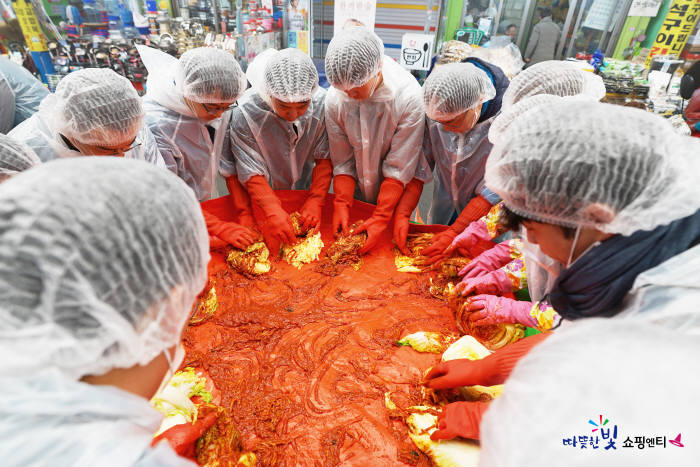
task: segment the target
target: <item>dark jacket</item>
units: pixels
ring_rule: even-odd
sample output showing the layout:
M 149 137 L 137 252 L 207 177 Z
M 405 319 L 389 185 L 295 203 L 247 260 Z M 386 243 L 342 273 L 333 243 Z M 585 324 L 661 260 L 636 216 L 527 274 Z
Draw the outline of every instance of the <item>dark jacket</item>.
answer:
M 510 82 L 501 69 L 497 66 L 474 57 L 470 57 L 461 61 L 464 63 L 470 63 L 486 72 L 493 84 L 496 91 L 496 96 L 491 100 L 486 102 L 482 108 L 482 114 L 477 123 L 485 121 L 494 116 L 500 111 L 503 95 L 508 87 Z

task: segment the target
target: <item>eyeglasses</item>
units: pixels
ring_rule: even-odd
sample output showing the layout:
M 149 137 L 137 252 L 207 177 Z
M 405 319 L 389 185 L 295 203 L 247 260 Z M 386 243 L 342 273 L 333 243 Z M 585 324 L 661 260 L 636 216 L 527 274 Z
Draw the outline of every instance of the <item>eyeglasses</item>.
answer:
M 238 106 L 237 101 L 232 104 L 209 104 L 201 103 L 202 107 L 204 108 L 207 113 L 212 114 L 221 113 Z
M 110 155 L 110 156 L 122 154 L 132 150 L 142 145 L 140 142 L 135 144 L 136 138 L 130 143 L 126 148 L 115 148 L 99 146 L 94 147 L 101 152 L 106 153 L 103 155 Z

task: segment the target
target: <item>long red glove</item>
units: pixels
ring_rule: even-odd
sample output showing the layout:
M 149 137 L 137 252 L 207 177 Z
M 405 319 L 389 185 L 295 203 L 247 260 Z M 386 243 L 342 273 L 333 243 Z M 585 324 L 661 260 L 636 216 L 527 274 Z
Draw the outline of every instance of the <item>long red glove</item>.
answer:
M 455 237 L 460 233 L 472 222 L 479 219 L 488 213 L 492 206 L 490 202 L 480 195 L 468 201 L 469 202 L 452 225 L 446 230 L 435 235 L 431 245 L 422 251 L 422 255 L 432 257 L 434 261 L 438 260 L 445 252 L 452 242 Z
M 210 247 L 218 247 L 220 244 L 215 240 L 217 239 L 232 245 L 237 248 L 244 249 L 254 243 L 255 239 L 255 234 L 248 228 L 234 222 L 224 222 L 219 219 L 205 210 L 202 210 L 207 228 L 210 234 Z
M 251 228 L 255 228 L 255 220 L 253 214 L 249 195 L 238 179 L 236 175 L 226 178 L 226 183 L 229 193 L 229 199 L 234 209 L 235 215 L 238 223 L 246 227 Z
M 333 168 L 330 159 L 317 159 L 316 164 L 312 173 L 312 180 L 309 190 L 309 194 L 300 211 L 302 226 L 305 231 L 313 228 L 316 232 L 320 229 L 322 209 L 333 177 Z
M 459 359 L 438 363 L 428 372 L 424 385 L 432 389 L 445 389 L 463 386 L 470 386 L 477 385 L 490 386 L 504 383 L 519 360 L 523 357 L 534 347 L 548 337 L 551 333 L 543 333 L 525 338 L 507 346 L 480 360 Z
M 358 252 L 363 255 L 375 247 L 381 235 L 387 228 L 396 207 L 404 192 L 404 186 L 402 182 L 392 178 L 385 178 L 381 184 L 377 201 L 377 205 L 373 213 L 359 228 L 355 230 L 355 233 L 367 232 L 368 236 L 363 246 Z
M 333 225 L 333 233 L 336 234 L 340 231 L 345 235 L 349 234 L 348 227 L 350 209 L 353 203 L 356 181 L 352 176 L 346 175 L 338 175 L 334 177 L 333 183 L 334 195 L 335 195 L 333 217 L 332 221 Z
M 406 186 L 403 194 L 396 208 L 394 216 L 394 224 L 393 235 L 394 241 L 400 251 L 405 255 L 410 255 L 410 251 L 406 249 L 406 241 L 409 228 L 409 220 L 412 213 L 416 207 L 420 199 L 423 188 L 423 182 L 414 178 Z
M 185 423 L 173 426 L 153 439 L 151 445 L 154 446 L 159 442 L 165 438 L 172 448 L 178 455 L 194 459 L 195 455 L 195 446 L 197 441 L 217 420 L 217 413 L 212 412 L 193 423 Z
M 265 235 L 270 237 L 275 240 L 289 244 L 294 244 L 296 239 L 289 215 L 282 207 L 281 202 L 269 185 L 264 176 L 256 175 L 249 179 L 246 185 L 248 192 L 253 200 L 261 207 L 267 219 L 266 224 L 263 228 Z
M 478 440 L 480 433 L 480 422 L 484 414 L 489 407 L 490 403 L 478 402 L 454 402 L 446 405 L 438 416 L 438 429 L 431 434 L 431 440 L 435 441 L 440 440 L 447 440 L 459 437 Z

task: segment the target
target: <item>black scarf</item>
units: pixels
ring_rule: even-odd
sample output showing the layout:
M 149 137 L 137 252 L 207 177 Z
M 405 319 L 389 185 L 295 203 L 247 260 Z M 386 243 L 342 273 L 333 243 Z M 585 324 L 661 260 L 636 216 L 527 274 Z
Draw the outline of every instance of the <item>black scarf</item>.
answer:
M 624 298 L 632 287 L 637 276 L 694 246 L 700 239 L 700 210 L 695 214 L 649 231 L 638 231 L 629 236 L 617 235 L 606 240 L 586 253 L 560 275 L 548 297 L 548 301 L 563 318 L 571 320 L 587 317 L 607 317 L 617 314 Z

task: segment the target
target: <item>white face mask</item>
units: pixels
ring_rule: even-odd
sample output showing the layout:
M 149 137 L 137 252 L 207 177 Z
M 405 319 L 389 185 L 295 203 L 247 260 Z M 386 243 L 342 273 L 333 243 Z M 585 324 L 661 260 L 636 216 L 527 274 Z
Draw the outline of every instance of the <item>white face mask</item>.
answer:
M 185 355 L 185 350 L 182 344 L 178 344 L 175 351 L 173 356 L 171 357 L 168 349 L 163 351 L 168 362 L 169 368 L 159 386 L 158 390 L 155 394 L 161 393 L 162 391 L 169 382 L 174 374 L 183 362 Z
M 601 241 L 597 241 L 592 244 L 574 260 L 573 258 L 576 247 L 580 236 L 581 228 L 579 225 L 576 229 L 574 240 L 572 244 L 569 256 L 566 265 L 566 269 L 568 269 L 577 261 L 582 257 L 589 251 L 599 245 L 600 245 Z
M 531 300 L 536 301 L 541 301 L 551 290 L 558 277 L 564 269 L 560 262 L 544 254 L 537 244 L 530 243 L 527 239 L 527 233 L 526 228 L 522 226 L 520 234 L 522 239 L 523 247 L 523 259 L 526 269 L 528 289 Z

